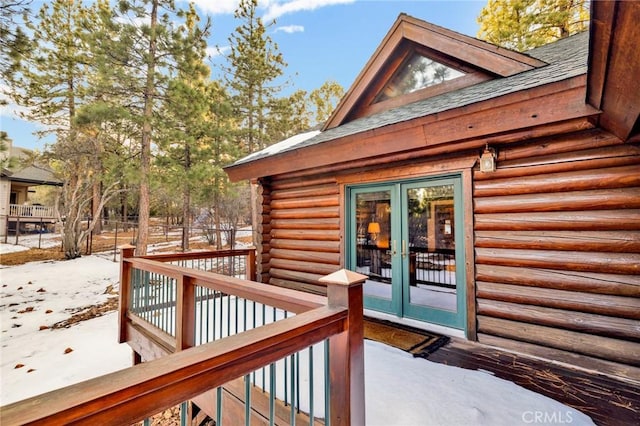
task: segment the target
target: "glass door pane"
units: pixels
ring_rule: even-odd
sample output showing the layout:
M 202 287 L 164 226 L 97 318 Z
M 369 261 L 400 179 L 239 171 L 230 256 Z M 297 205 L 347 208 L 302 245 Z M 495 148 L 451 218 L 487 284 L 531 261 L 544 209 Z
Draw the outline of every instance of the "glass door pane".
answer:
M 454 184 L 413 187 L 406 190 L 405 204 L 406 213 L 407 239 L 403 241 L 403 255 L 408 256 L 408 303 L 415 305 L 453 312 L 457 312 L 455 243 Z
M 355 191 L 355 210 L 356 271 L 369 277 L 364 285 L 364 292 L 365 298 L 370 298 L 374 308 L 380 308 L 386 310 L 390 310 L 394 292 L 392 284 L 393 275 L 392 270 L 392 254 L 391 250 L 392 232 L 392 211 L 391 200 L 392 192 L 390 188 L 382 190 Z
M 466 300 L 464 266 L 464 252 L 461 181 L 458 175 L 424 180 L 392 182 L 383 184 L 349 188 L 348 257 L 347 267 L 368 277 L 364 284 L 364 300 L 365 308 L 446 326 L 464 329 L 466 322 Z

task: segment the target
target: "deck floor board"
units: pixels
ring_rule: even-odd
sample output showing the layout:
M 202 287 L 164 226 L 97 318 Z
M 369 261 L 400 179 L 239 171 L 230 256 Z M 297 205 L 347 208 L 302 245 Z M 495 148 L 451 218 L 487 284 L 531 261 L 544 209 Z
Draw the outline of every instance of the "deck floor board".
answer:
M 640 386 L 607 376 L 597 375 L 584 371 L 544 362 L 540 360 L 479 345 L 470 345 L 465 342 L 453 340 L 451 342 L 430 355 L 428 359 L 431 361 L 468 369 L 487 371 L 502 379 L 511 381 L 525 388 L 546 396 L 579 410 L 590 416 L 597 425 L 607 426 L 640 425 Z

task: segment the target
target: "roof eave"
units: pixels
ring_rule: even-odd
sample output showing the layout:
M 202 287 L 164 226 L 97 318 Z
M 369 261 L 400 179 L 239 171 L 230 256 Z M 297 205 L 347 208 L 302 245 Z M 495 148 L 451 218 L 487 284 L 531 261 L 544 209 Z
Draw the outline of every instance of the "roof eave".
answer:
M 15 179 L 10 179 L 12 178 L 8 179 L 12 182 L 29 184 L 33 186 L 39 185 L 52 186 L 63 186 L 63 182 L 59 181 L 36 180 L 32 179 L 23 178 Z
M 627 141 L 640 134 L 640 80 L 637 76 L 640 75 L 640 57 L 637 53 L 638 49 L 637 44 L 640 39 L 640 2 L 623 1 L 609 2 L 596 1 L 591 3 L 590 43 L 588 65 L 587 102 L 595 108 L 603 111 L 597 123 L 604 129 L 614 134 L 622 140 Z
M 424 116 L 407 121 L 368 130 L 316 144 L 224 168 L 232 181 L 279 175 L 307 169 L 317 169 L 337 162 L 335 152 L 340 152 L 340 162 L 354 161 L 369 157 L 378 157 L 406 151 L 445 146 L 452 151 L 456 150 L 456 145 L 474 140 L 485 140 L 495 135 L 500 135 L 513 131 L 552 125 L 578 119 L 594 118 L 600 112 L 584 102 L 585 96 L 586 74 L 568 79 L 490 99 L 463 107 Z M 510 116 L 509 120 L 495 120 Z

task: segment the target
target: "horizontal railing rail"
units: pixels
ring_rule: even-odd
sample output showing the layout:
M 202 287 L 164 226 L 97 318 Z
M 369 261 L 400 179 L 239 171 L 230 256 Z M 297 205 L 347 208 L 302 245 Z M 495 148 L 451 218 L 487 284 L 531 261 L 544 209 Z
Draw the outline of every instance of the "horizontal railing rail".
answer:
M 455 271 L 455 249 L 430 249 L 422 247 L 410 247 L 410 272 L 413 281 L 411 285 L 422 284 L 450 288 L 455 288 L 456 284 Z
M 408 253 L 410 286 L 421 285 L 441 287 L 453 289 L 456 287 L 455 268 L 455 249 L 429 249 L 425 247 L 410 247 Z M 364 272 L 377 282 L 391 283 L 392 279 L 391 252 L 388 248 L 381 248 L 374 245 L 358 245 L 356 258 L 358 270 Z
M 293 353 L 345 331 L 348 312 L 347 308 L 323 306 L 310 311 L 227 338 L 179 352 L 103 376 L 3 407 L 0 417 L 3 425 L 54 424 L 87 424 L 114 425 L 131 424 L 215 388 Z
M 218 273 L 223 275 L 250 280 L 255 280 L 255 248 L 246 248 L 244 249 L 214 250 L 202 251 L 197 251 L 182 253 L 161 253 L 138 257 L 138 259 L 147 259 L 184 267 Z

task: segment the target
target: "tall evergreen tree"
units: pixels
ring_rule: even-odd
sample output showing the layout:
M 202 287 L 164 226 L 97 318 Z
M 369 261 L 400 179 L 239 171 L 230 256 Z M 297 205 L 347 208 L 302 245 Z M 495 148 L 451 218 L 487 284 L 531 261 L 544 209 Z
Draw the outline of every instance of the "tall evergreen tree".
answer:
M 102 8 L 102 20 L 109 26 L 108 34 L 101 36 L 98 48 L 102 59 L 101 68 L 102 82 L 111 94 L 126 100 L 125 104 L 129 110 L 131 119 L 137 123 L 140 132 L 139 147 L 139 172 L 138 223 L 139 229 L 136 247 L 137 254 L 146 254 L 149 235 L 150 203 L 150 181 L 152 158 L 152 145 L 164 121 L 158 114 L 162 111 L 161 104 L 166 97 L 169 80 L 176 75 L 178 66 L 176 59 L 182 49 L 194 48 L 181 41 L 181 26 L 175 22 L 185 17 L 185 13 L 176 7 L 173 0 L 120 0 L 117 4 L 115 17 L 106 6 Z
M 287 65 L 278 49 L 277 45 L 266 33 L 268 28 L 257 14 L 258 0 L 240 0 L 238 8 L 235 12 L 235 16 L 241 23 L 229 39 L 231 49 L 228 56 L 229 66 L 226 70 L 226 81 L 230 89 L 236 114 L 242 119 L 241 131 L 238 136 L 246 154 L 262 149 L 275 141 L 269 138 L 267 127 L 269 115 L 275 112 L 279 104 L 275 101 L 282 87 L 275 83 L 277 79 L 282 76 Z
M 21 54 L 12 65 L 15 73 L 9 76 L 10 95 L 19 105 L 27 107 L 23 117 L 31 121 L 43 123 L 48 128 L 43 132 L 56 132 L 59 138 L 69 137 L 73 130 L 72 126 L 77 106 L 83 102 L 86 96 L 88 67 L 91 56 L 88 41 L 91 30 L 97 26 L 96 12 L 94 7 L 84 7 L 80 0 L 54 0 L 48 4 L 44 4 L 34 19 L 27 19 L 26 26 L 32 34 L 29 51 Z
M 488 0 L 487 4 L 482 10 L 477 20 L 480 25 L 478 37 L 495 44 L 518 51 L 523 51 L 546 44 L 564 37 L 586 30 L 589 22 L 589 0 Z
M 29 6 L 32 0 L 4 0 L 0 5 L 0 73 L 3 77 L 11 75 L 15 71 L 14 67 L 19 61 L 23 54 L 27 53 L 30 49 L 30 45 L 28 37 L 20 26 L 19 17 L 29 12 Z
M 311 126 L 312 113 L 306 91 L 302 90 L 298 90 L 287 97 L 277 98 L 272 101 L 273 108 L 271 108 L 270 113 L 266 118 L 265 135 L 266 140 L 274 142 L 278 142 L 290 137 L 308 130 Z
M 201 184 L 208 166 L 211 148 L 207 143 L 210 133 L 210 127 L 206 117 L 209 102 L 207 88 L 210 70 L 203 61 L 206 56 L 206 24 L 205 31 L 198 27 L 199 18 L 192 4 L 187 14 L 183 36 L 177 41 L 184 47 L 176 49 L 177 76 L 169 82 L 163 115 L 165 119 L 164 131 L 157 140 L 160 151 L 158 161 L 163 169 L 169 173 L 166 183 L 170 186 L 177 185 L 182 199 L 182 248 L 188 251 L 189 245 L 192 199 L 192 191 Z
M 15 158 L 11 157 L 10 146 L 10 139 L 5 131 L 0 131 L 0 169 L 9 169 L 15 166 L 16 164 Z
M 334 81 L 326 81 L 321 87 L 312 91 L 309 97 L 315 108 L 315 120 L 316 124 L 322 124 L 330 117 L 338 103 L 344 95 L 344 88 L 338 83 Z
M 65 166 L 59 168 L 65 181 L 62 194 L 62 202 L 58 207 L 59 217 L 62 221 L 63 245 L 66 258 L 73 258 L 80 255 L 79 247 L 84 234 L 80 232 L 79 223 L 81 217 L 86 214 L 85 185 L 98 177 L 87 167 L 86 158 L 79 153 L 90 153 L 93 147 L 85 145 L 86 139 L 81 136 L 74 121 L 78 109 L 87 100 L 88 77 L 91 72 L 90 34 L 98 25 L 96 6 L 85 7 L 80 0 L 55 0 L 42 7 L 34 18 L 27 18 L 26 25 L 32 35 L 31 48 L 15 57 L 11 73 L 7 75 L 12 98 L 25 108 L 24 118 L 45 124 L 47 129 L 40 133 L 55 133 L 58 139 L 50 154 L 51 158 L 65 162 Z
M 234 140 L 235 136 L 238 132 L 238 119 L 233 112 L 230 97 L 220 81 L 211 81 L 207 86 L 206 91 L 209 102 L 205 116 L 205 120 L 208 129 L 206 142 L 210 148 L 209 166 L 206 171 L 207 175 L 198 188 L 198 197 L 200 204 L 207 207 L 207 213 L 204 217 L 206 225 L 211 232 L 210 241 L 214 241 L 218 249 L 222 249 L 222 229 L 231 227 L 224 224 L 229 222 L 228 218 L 224 218 L 224 205 L 227 199 L 227 194 L 233 191 L 234 186 L 230 182 L 227 175 L 222 168 L 239 158 L 241 150 Z M 228 242 L 233 245 L 233 240 Z

